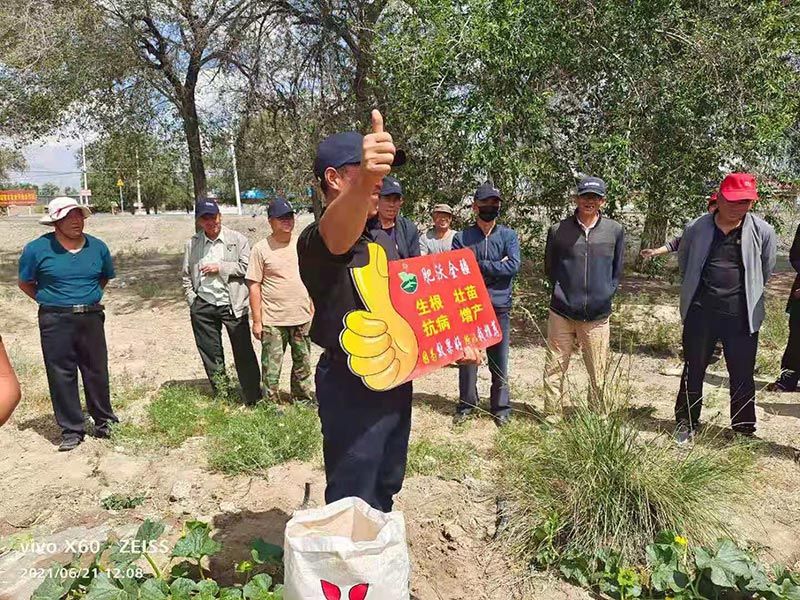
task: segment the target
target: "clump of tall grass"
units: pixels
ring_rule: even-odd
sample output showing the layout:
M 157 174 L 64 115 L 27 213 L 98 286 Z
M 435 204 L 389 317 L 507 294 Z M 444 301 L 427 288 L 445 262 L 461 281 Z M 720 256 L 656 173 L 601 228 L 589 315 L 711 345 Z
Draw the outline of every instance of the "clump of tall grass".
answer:
M 746 445 L 713 445 L 697 444 L 688 452 L 675 448 L 665 436 L 645 437 L 625 418 L 623 410 L 602 416 L 580 407 L 571 418 L 553 427 L 543 428 L 534 424 L 517 422 L 501 431 L 498 441 L 503 491 L 507 498 L 505 538 L 517 556 L 527 563 L 538 562 L 544 547 L 549 551 L 551 561 L 572 553 L 591 554 L 598 548 L 614 548 L 628 561 L 642 561 L 644 548 L 663 530 L 679 531 L 697 543 L 707 543 L 728 532 L 726 525 L 728 510 L 748 493 L 752 481 L 753 453 Z
M 264 475 L 270 467 L 292 460 L 310 461 L 321 448 L 320 424 L 315 410 L 312 406 L 299 403 L 283 408 L 265 402 L 253 409 L 231 413 L 210 429 L 208 440 L 209 463 L 212 468 L 230 474 L 253 474 Z

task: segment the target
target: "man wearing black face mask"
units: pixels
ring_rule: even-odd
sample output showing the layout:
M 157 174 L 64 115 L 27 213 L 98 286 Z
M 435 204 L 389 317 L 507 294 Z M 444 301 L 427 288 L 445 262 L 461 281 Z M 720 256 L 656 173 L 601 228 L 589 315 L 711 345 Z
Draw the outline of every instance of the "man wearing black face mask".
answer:
M 497 425 L 502 426 L 508 422 L 510 415 L 510 403 L 508 379 L 508 359 L 509 349 L 511 296 L 513 280 L 520 268 L 521 262 L 519 239 L 515 231 L 497 223 L 501 202 L 500 192 L 488 181 L 478 188 L 474 197 L 473 210 L 477 217 L 475 224 L 460 232 L 453 237 L 452 249 L 468 248 L 474 252 L 492 302 L 503 336 L 502 342 L 487 348 L 487 357 L 492 379 L 490 395 L 490 409 Z M 460 400 L 453 423 L 463 422 L 478 404 L 477 381 L 477 364 L 459 366 L 459 388 Z

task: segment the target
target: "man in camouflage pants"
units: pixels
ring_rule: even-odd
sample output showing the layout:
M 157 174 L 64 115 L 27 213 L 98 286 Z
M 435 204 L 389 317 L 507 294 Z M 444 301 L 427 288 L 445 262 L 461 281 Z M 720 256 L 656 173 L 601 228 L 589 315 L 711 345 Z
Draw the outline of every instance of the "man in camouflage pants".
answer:
M 248 283 L 250 304 L 253 321 L 252 329 L 253 335 L 262 342 L 262 376 L 266 397 L 273 402 L 279 401 L 279 383 L 284 354 L 287 346 L 291 347 L 292 367 L 290 388 L 292 397 L 297 400 L 311 401 L 313 381 L 311 376 L 309 327 L 312 315 L 311 300 L 299 274 L 296 239 L 292 235 L 295 223 L 293 207 L 285 200 L 276 198 L 268 207 L 268 218 L 272 233 L 252 247 L 246 279 Z

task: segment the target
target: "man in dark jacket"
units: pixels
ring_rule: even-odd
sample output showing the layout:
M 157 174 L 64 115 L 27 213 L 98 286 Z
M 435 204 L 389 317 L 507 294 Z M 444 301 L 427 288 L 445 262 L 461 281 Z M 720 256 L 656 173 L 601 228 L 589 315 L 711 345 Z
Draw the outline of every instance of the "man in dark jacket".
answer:
M 420 256 L 420 233 L 416 225 L 409 219 L 399 214 L 401 208 L 404 202 L 402 187 L 398 179 L 387 175 L 383 180 L 378 203 L 378 212 L 369 228 L 377 228 L 375 224 L 386 233 L 395 244 L 400 258 L 410 258 Z
M 595 410 L 604 410 L 603 391 L 610 336 L 609 319 L 612 308 L 612 300 L 618 286 L 623 264 L 624 246 L 624 232 L 620 224 L 602 215 L 600 211 L 605 203 L 606 183 L 597 177 L 585 177 L 578 183 L 576 198 L 577 209 L 573 215 L 552 226 L 548 232 L 545 254 L 545 272 L 552 285 L 552 292 L 548 325 L 548 348 L 544 372 L 545 412 L 554 416 L 560 416 L 563 406 L 564 379 L 575 341 L 580 344 L 590 381 L 589 406 Z
M 767 387 L 767 391 L 782 392 L 792 392 L 796 391 L 800 374 L 800 224 L 795 234 L 789 257 L 791 266 L 798 274 L 795 278 L 787 303 L 786 311 L 789 315 L 789 335 L 786 347 L 781 362 L 781 373 L 778 379 Z
M 519 239 L 515 231 L 497 223 L 501 202 L 500 192 L 491 183 L 485 183 L 478 188 L 474 196 L 473 209 L 477 219 L 475 224 L 454 236 L 452 249 L 468 248 L 474 252 L 492 302 L 503 336 L 502 342 L 487 348 L 487 357 L 492 379 L 490 395 L 490 409 L 497 425 L 501 426 L 508 422 L 510 415 L 510 403 L 508 379 L 508 356 L 509 352 L 511 295 L 513 280 L 520 268 L 521 260 Z M 455 424 L 464 421 L 478 404 L 477 381 L 477 364 L 459 366 L 459 389 L 460 399 L 454 419 Z

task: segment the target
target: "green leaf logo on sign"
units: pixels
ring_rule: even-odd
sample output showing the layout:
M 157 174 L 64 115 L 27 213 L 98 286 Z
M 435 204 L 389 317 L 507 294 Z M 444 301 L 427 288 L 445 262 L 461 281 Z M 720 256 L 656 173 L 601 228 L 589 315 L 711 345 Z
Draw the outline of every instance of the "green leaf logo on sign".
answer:
M 401 289 L 405 292 L 409 294 L 413 294 L 418 288 L 418 281 L 416 275 L 403 272 L 399 272 L 399 276 L 401 280 Z

